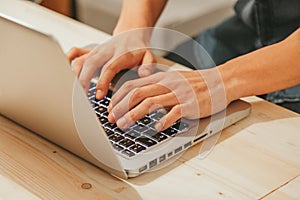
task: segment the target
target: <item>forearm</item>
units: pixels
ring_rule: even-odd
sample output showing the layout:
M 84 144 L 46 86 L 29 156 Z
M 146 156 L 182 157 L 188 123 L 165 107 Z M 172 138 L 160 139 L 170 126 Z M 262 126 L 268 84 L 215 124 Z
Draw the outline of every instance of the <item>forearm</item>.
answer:
M 162 11 L 167 1 L 168 0 L 123 0 L 122 10 L 120 16 L 120 17 L 116 26 L 113 34 L 115 35 L 121 32 L 136 28 L 152 27 L 154 26 Z
M 224 82 L 228 101 L 230 102 L 239 98 L 248 96 L 265 94 L 300 84 L 300 28 L 290 36 L 282 42 L 269 46 L 245 55 L 234 59 L 218 67 Z

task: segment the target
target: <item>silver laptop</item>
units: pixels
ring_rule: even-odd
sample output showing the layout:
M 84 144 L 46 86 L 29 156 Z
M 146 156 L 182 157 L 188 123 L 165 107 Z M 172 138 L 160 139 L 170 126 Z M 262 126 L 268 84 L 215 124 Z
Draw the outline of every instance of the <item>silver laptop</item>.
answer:
M 240 100 L 231 103 L 226 110 L 210 117 L 199 120 L 192 120 L 182 119 L 174 124 L 167 130 L 157 133 L 152 125 L 164 114 L 159 111 L 148 114 L 126 130 L 121 130 L 114 124 L 110 124 L 107 120 L 107 113 L 106 108 L 110 99 L 110 94 L 104 99 L 97 101 L 94 97 L 94 86 L 92 82 L 88 97 L 84 92 L 79 82 L 74 75 L 64 53 L 59 45 L 53 37 L 34 30 L 1 15 L 0 20 L 1 35 L 0 40 L 0 58 L 1 62 L 0 73 L 0 114 L 14 121 L 97 166 L 111 174 L 123 178 L 134 177 L 153 169 L 157 169 L 183 153 L 185 150 L 247 116 L 250 112 L 250 104 Z

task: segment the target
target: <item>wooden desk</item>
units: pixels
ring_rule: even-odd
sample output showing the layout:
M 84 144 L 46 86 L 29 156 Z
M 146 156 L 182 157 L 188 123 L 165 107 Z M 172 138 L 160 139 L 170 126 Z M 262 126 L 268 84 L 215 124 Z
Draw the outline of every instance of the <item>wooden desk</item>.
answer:
M 0 118 L 0 198 L 7 199 L 185 199 L 300 199 L 300 116 L 294 113 L 255 97 L 250 97 L 244 99 L 251 103 L 253 109 L 250 116 L 223 131 L 214 150 L 203 160 L 198 154 L 201 145 L 194 146 L 173 164 L 161 170 L 148 173 L 136 178 L 125 181 L 115 178 L 55 145 L 45 140 L 2 116 Z M 107 39 L 109 36 L 96 30 L 28 2 L 8 0 L 2 0 L 0 4 L 0 12 L 8 14 L 28 23 L 40 30 L 53 34 L 58 40 L 66 52 L 72 46 L 82 46 Z

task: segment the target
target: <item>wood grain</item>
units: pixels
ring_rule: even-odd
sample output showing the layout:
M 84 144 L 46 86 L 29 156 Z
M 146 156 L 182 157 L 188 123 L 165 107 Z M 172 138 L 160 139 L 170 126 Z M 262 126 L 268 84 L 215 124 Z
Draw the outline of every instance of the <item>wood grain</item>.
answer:
M 217 142 L 210 154 L 203 158 L 201 153 L 201 144 L 193 147 L 165 168 L 148 173 L 136 178 L 125 181 L 115 178 L 98 168 L 92 165 L 4 117 L 0 115 L 0 197 L 17 197 L 23 193 L 25 199 L 163 199 L 299 199 L 300 151 L 300 119 L 299 115 L 255 97 L 244 98 L 252 104 L 252 115 L 224 130 L 221 135 L 213 137 Z M 109 36 L 94 29 L 26 1 L 2 0 L 0 8 L 0 12 L 11 16 L 30 24 L 37 29 L 55 36 L 65 52 L 73 46 L 83 46 L 92 43 L 105 41 Z

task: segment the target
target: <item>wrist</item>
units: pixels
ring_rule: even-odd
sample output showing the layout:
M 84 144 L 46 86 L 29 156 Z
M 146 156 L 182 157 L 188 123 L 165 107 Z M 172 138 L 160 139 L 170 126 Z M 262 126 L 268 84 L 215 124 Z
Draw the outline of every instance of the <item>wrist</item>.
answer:
M 227 105 L 233 101 L 243 97 L 242 91 L 244 90 L 240 87 L 242 84 L 237 77 L 234 72 L 234 67 L 232 67 L 230 62 L 227 62 L 217 67 L 218 71 L 219 70 L 223 83 L 225 91 L 227 101 Z
M 144 29 L 153 27 L 153 25 L 148 21 L 138 20 L 140 21 L 135 21 L 134 23 L 128 22 L 124 22 L 121 20 L 120 20 L 113 31 L 113 36 L 114 36 L 123 32 L 124 32 L 136 29 Z
M 119 33 L 133 29 L 140 28 L 153 27 L 158 19 L 167 1 L 168 0 L 124 0 L 123 3 L 121 13 L 118 22 L 114 31 L 113 30 L 113 35 L 119 34 Z

